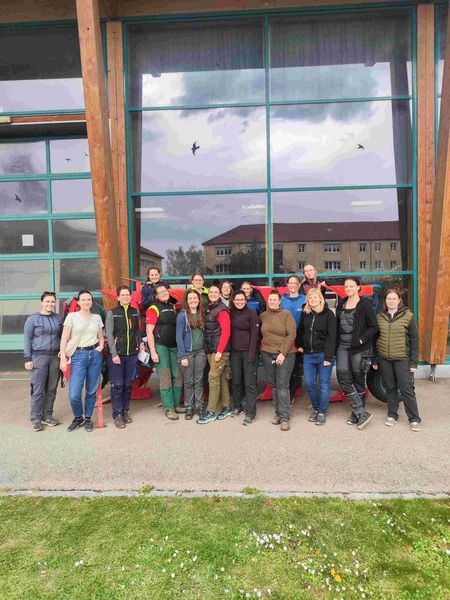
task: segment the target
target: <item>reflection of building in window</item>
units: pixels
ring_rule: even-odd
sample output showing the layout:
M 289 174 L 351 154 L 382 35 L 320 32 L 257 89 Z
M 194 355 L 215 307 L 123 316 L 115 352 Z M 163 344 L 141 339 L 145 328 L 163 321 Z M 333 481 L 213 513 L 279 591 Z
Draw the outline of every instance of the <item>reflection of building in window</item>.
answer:
M 298 270 L 303 270 L 305 266 L 306 262 L 307 261 L 299 261 L 298 264 Z
M 337 270 L 336 264 L 341 263 L 341 270 L 348 272 L 362 270 L 370 271 L 380 267 L 375 267 L 374 252 L 378 261 L 388 265 L 391 260 L 396 260 L 398 266 L 402 265 L 402 261 L 399 223 L 395 221 L 376 222 L 293 223 L 273 223 L 273 273 L 285 273 L 301 271 L 303 263 L 322 265 L 329 262 L 331 270 Z M 224 264 L 230 265 L 230 270 L 223 273 L 241 274 L 264 273 L 265 269 L 266 226 L 262 224 L 241 225 L 203 242 L 204 254 L 204 270 L 207 275 L 217 273 L 215 265 Z M 339 261 L 328 261 L 331 252 L 330 247 L 336 252 L 340 252 Z M 299 246 L 305 246 L 305 261 L 298 261 Z M 218 255 L 217 250 L 225 247 L 230 249 L 230 255 Z M 365 245 L 365 261 L 360 261 L 361 244 Z M 391 252 L 391 242 L 395 242 L 396 252 Z M 367 241 L 360 242 L 361 238 Z
M 383 266 L 382 261 L 378 260 L 375 260 L 375 269 L 380 270 L 384 267 Z
M 395 260 L 391 260 L 390 262 L 390 266 L 391 270 L 395 270 L 397 267 L 397 261 Z
M 391 242 L 390 247 L 391 252 L 395 252 L 397 248 L 397 243 L 395 242 Z
M 148 269 L 151 267 L 158 267 L 161 271 L 162 265 L 162 256 L 142 246 L 141 246 L 139 251 L 140 261 L 139 263 L 140 271 L 139 275 L 145 277 L 147 276 Z
M 324 269 L 327 271 L 340 271 L 341 269 L 341 261 L 325 261 L 324 264 Z
M 301 253 L 305 253 L 306 244 L 300 243 L 298 245 L 298 252 Z
M 339 244 L 325 243 L 324 246 L 324 252 L 327 253 L 339 253 L 341 250 L 341 245 Z
M 226 246 L 228 247 L 218 247 L 216 250 L 216 255 L 219 256 L 231 256 L 231 250 L 232 252 L 231 246 Z
M 360 242 L 359 247 L 359 251 L 360 253 L 364 253 L 367 252 L 367 243 L 365 242 Z
M 220 263 L 222 264 L 218 264 L 215 266 L 215 270 L 216 274 L 229 274 L 231 269 L 231 268 L 230 264 L 226 263 Z

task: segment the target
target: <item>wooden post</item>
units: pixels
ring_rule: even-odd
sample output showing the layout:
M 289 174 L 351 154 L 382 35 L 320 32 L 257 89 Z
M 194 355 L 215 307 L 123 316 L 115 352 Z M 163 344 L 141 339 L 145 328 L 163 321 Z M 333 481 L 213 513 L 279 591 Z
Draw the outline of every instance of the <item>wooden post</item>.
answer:
M 119 255 L 116 225 L 116 214 L 114 198 L 113 171 L 106 90 L 105 74 L 103 60 L 98 0 L 76 0 L 82 71 L 92 180 L 101 283 L 103 289 L 114 289 L 119 282 Z M 105 297 L 105 307 L 109 308 L 116 304 L 114 300 Z
M 125 278 L 129 277 L 128 215 L 127 193 L 126 148 L 124 94 L 123 36 L 122 31 L 122 23 L 118 21 L 110 21 L 106 23 L 108 67 L 108 93 L 111 124 L 111 139 L 114 189 L 116 202 L 117 230 L 120 254 L 120 275 Z
M 432 215 L 429 264 L 428 269 L 428 281 L 421 278 L 421 283 L 426 286 L 428 291 L 426 309 L 427 315 L 426 332 L 425 359 L 432 364 L 438 364 L 444 361 L 446 353 L 446 343 L 450 310 L 450 162 L 450 10 L 447 20 L 447 44 L 445 56 L 439 127 L 436 176 Z
M 418 104 L 418 160 L 417 164 L 418 174 L 418 271 L 419 275 L 418 286 L 418 317 L 420 358 L 425 359 L 426 331 L 428 326 L 427 319 L 429 308 L 428 274 L 432 215 L 435 174 L 435 73 L 434 46 L 435 41 L 434 28 L 434 5 L 418 5 L 417 10 L 417 82 Z

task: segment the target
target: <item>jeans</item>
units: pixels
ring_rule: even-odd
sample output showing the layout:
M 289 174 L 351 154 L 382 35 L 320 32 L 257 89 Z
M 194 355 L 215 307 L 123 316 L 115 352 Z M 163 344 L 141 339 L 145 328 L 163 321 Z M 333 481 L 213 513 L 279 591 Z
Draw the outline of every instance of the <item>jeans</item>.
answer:
M 85 417 L 91 418 L 94 410 L 97 389 L 100 381 L 102 362 L 102 353 L 94 349 L 88 351 L 76 350 L 71 359 L 71 363 L 69 385 L 69 397 L 73 413 L 75 417 L 82 417 L 84 412 Z M 83 412 L 82 393 L 85 384 L 85 405 Z
M 302 387 L 302 379 L 304 374 L 304 370 L 303 355 L 297 352 L 295 355 L 295 362 L 292 371 L 289 384 L 290 394 L 290 398 L 294 400 L 296 390 Z
M 155 364 L 159 377 L 160 391 L 160 395 L 164 412 L 172 410 L 179 405 L 181 401 L 182 383 L 182 376 L 177 359 L 177 347 L 168 347 L 161 344 L 156 344 L 155 348 L 159 358 L 159 362 Z
M 137 363 L 137 354 L 131 355 L 120 355 L 121 364 L 114 363 L 109 353 L 107 360 L 109 377 L 111 384 L 111 398 L 113 419 L 129 410 L 132 388 L 132 382 Z
M 329 405 L 330 389 L 330 382 L 332 370 L 332 363 L 328 366 L 324 366 L 324 353 L 313 353 L 311 354 L 304 354 L 304 378 L 313 409 L 319 411 L 319 413 L 326 413 Z
M 200 415 L 203 409 L 204 393 L 203 379 L 206 362 L 206 355 L 203 349 L 192 351 L 187 353 L 188 367 L 181 366 L 184 380 L 184 404 L 187 410 L 192 411 L 195 409 Z
M 400 360 L 387 360 L 379 357 L 379 366 L 381 374 L 387 389 L 386 395 L 387 399 L 388 417 L 398 418 L 399 397 L 397 391 L 399 389 L 401 398 L 403 399 L 404 406 L 409 422 L 421 422 L 418 409 L 414 385 L 414 375 L 410 370 L 410 364 L 408 359 Z
M 337 350 L 336 361 L 336 365 L 337 379 L 351 405 L 353 414 L 358 417 L 362 415 L 366 412 L 364 406 L 365 398 L 366 376 L 369 365 L 370 355 L 370 350 L 352 354 L 350 354 L 348 346 L 339 345 Z
M 210 369 L 208 378 L 209 384 L 208 411 L 216 413 L 219 412 L 220 405 L 223 408 L 230 407 L 230 402 L 229 381 L 227 377 L 226 367 L 229 360 L 229 352 L 224 352 L 220 360 L 215 362 L 215 353 L 209 354 L 207 356 Z
M 31 387 L 31 403 L 30 420 L 34 423 L 39 424 L 42 419 L 50 419 L 53 415 L 53 409 L 60 372 L 58 355 L 36 355 L 32 356 L 33 368 L 30 375 Z
M 257 372 L 258 362 L 257 358 L 251 363 L 248 362 L 248 351 L 231 351 L 231 358 L 233 408 L 237 409 L 243 408 L 245 415 L 251 418 L 255 418 L 256 412 L 257 384 Z
M 291 414 L 290 403 L 289 383 L 291 375 L 295 362 L 295 353 L 290 353 L 286 356 L 282 365 L 277 365 L 274 363 L 276 356 L 271 353 L 265 352 L 261 352 L 262 362 L 272 388 L 272 394 L 275 411 L 276 416 L 282 421 L 290 421 Z

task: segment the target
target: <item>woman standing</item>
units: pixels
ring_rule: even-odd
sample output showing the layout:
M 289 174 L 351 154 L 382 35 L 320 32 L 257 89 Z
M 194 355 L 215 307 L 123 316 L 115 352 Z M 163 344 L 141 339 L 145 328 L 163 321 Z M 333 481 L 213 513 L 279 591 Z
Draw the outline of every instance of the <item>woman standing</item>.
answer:
M 44 429 L 43 424 L 52 427 L 60 424 L 53 416 L 53 410 L 60 373 L 60 362 L 58 357 L 62 328 L 62 318 L 54 312 L 56 304 L 56 296 L 54 292 L 44 291 L 41 296 L 41 310 L 27 318 L 24 329 L 24 351 L 25 369 L 31 371 L 30 377 L 31 381 L 31 410 L 30 415 L 33 431 L 38 432 Z
M 365 428 L 373 416 L 365 410 L 365 399 L 366 375 L 370 366 L 374 338 L 378 331 L 377 319 L 370 300 L 358 296 L 361 289 L 360 281 L 355 278 L 347 278 L 344 283 L 346 297 L 341 300 L 336 308 L 337 328 L 337 342 L 336 363 L 337 379 L 352 407 L 352 412 L 347 420 L 347 424 L 356 425 L 359 430 Z
M 189 289 L 194 289 L 200 294 L 201 298 L 201 302 L 204 309 L 205 309 L 209 301 L 208 292 L 208 288 L 204 285 L 205 281 L 204 276 L 199 272 L 194 272 L 191 278 L 191 285 L 184 292 L 183 296 L 183 300 L 185 300 Z
M 301 283 L 299 293 L 306 295 L 309 289 L 313 288 L 320 289 L 325 286 L 325 282 L 319 282 L 317 276 L 317 270 L 315 266 L 311 264 L 306 264 L 303 269 L 304 280 Z
M 263 296 L 260 291 L 253 287 L 253 285 L 248 281 L 244 281 L 241 286 L 241 288 L 244 292 L 246 296 L 248 308 L 255 311 L 258 316 L 266 310 L 266 303 Z
M 306 302 L 303 312 L 297 339 L 298 351 L 304 355 L 304 377 L 313 409 L 308 420 L 318 425 L 325 425 L 329 403 L 330 389 L 330 381 L 336 345 L 336 319 L 334 314 L 327 305 L 320 290 L 312 287 L 307 293 Z
M 290 427 L 291 410 L 290 405 L 289 383 L 291 374 L 295 361 L 296 350 L 294 343 L 296 336 L 296 326 L 294 318 L 289 311 L 280 308 L 281 296 L 277 290 L 271 290 L 268 299 L 268 309 L 261 314 L 261 330 L 262 334 L 261 353 L 263 365 L 272 387 L 272 394 L 275 411 L 275 416 L 271 424 L 280 425 L 281 431 L 288 431 Z
M 164 285 L 168 289 L 170 289 L 170 284 L 160 281 L 161 275 L 161 270 L 157 267 L 149 267 L 147 275 L 147 280 L 141 289 L 141 302 L 140 307 L 143 315 L 153 302 L 155 290 L 156 286 L 160 285 Z
M 230 395 L 226 369 L 229 360 L 230 344 L 230 318 L 229 311 L 220 298 L 220 288 L 214 285 L 209 288 L 209 301 L 205 313 L 205 323 L 204 346 L 210 368 L 208 377 L 209 389 L 208 409 L 206 414 L 197 419 L 197 424 L 206 424 L 217 419 L 221 420 L 233 415 L 230 405 Z M 219 407 L 223 408 L 219 414 Z
M 106 313 L 105 331 L 109 350 L 107 360 L 109 376 L 111 383 L 111 395 L 113 419 L 116 427 L 122 429 L 133 421 L 129 414 L 132 385 L 132 379 L 136 368 L 139 349 L 145 350 L 140 331 L 140 318 L 138 310 L 130 306 L 131 298 L 131 292 L 129 286 L 124 285 L 117 287 L 117 298 L 119 305 Z
M 192 420 L 195 410 L 200 417 L 203 413 L 203 397 L 204 393 L 203 384 L 203 379 L 206 362 L 206 355 L 204 349 L 204 330 L 205 318 L 200 295 L 197 290 L 191 289 L 182 304 L 182 309 L 177 317 L 176 326 L 176 335 L 178 354 L 178 358 L 180 362 L 184 380 L 184 404 L 186 409 L 185 420 Z
M 374 370 L 379 368 L 387 389 L 386 395 L 388 412 L 385 424 L 387 426 L 394 426 L 398 419 L 399 396 L 396 390 L 399 390 L 409 422 L 411 430 L 415 432 L 420 431 L 421 420 L 419 415 L 414 385 L 414 374 L 417 369 L 418 357 L 418 333 L 416 323 L 412 312 L 404 306 L 399 291 L 390 288 L 385 294 L 383 311 L 377 315 L 379 334 L 376 345 L 376 356 L 373 366 Z
M 241 289 L 233 294 L 231 314 L 231 360 L 233 407 L 236 414 L 243 408 L 245 413 L 243 425 L 248 426 L 254 421 L 256 414 L 257 382 L 258 352 L 258 343 L 260 322 L 257 314 L 246 306 L 246 295 Z
M 227 308 L 230 308 L 231 299 L 232 299 L 233 288 L 231 282 L 227 280 L 225 280 L 221 282 L 220 287 L 220 298 Z
M 100 315 L 91 313 L 93 302 L 92 294 L 87 290 L 81 290 L 78 294 L 77 299 L 80 311 L 69 313 L 65 319 L 60 348 L 60 367 L 64 372 L 67 367 L 66 347 L 70 338 L 77 347 L 71 358 L 71 366 L 69 384 L 69 396 L 74 418 L 68 429 L 69 433 L 84 425 L 87 432 L 91 432 L 95 429 L 92 417 L 96 399 L 96 393 L 100 379 L 102 363 L 102 352 L 104 344 L 103 333 L 103 325 Z M 83 411 L 82 392 L 85 384 L 85 400 Z
M 146 330 L 148 343 L 152 360 L 155 364 L 159 376 L 160 392 L 163 410 L 169 420 L 179 420 L 178 414 L 186 412 L 185 408 L 180 406 L 182 386 L 182 376 L 177 360 L 176 321 L 176 312 L 174 307 L 170 302 L 169 292 L 163 284 L 156 286 L 155 293 L 155 300 L 146 313 Z

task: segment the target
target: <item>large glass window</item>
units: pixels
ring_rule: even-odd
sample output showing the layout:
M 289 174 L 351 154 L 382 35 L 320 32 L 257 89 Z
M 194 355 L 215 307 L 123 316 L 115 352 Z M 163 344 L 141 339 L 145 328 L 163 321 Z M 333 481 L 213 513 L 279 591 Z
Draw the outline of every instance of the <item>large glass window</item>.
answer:
M 9 214 L 16 215 L 21 215 L 47 213 L 48 209 L 47 182 L 38 180 L 34 181 L 28 181 L 0 181 L 0 215 L 5 215 Z
M 393 9 L 298 13 L 226 19 L 197 19 L 128 25 L 126 30 L 128 75 L 127 90 L 129 156 L 131 179 L 129 200 L 133 216 L 133 275 L 143 276 L 148 265 L 161 265 L 165 276 L 185 281 L 195 267 L 218 279 L 266 275 L 270 283 L 283 282 L 286 273 L 299 270 L 310 261 L 325 275 L 343 273 L 375 274 L 377 281 L 393 272 L 413 282 L 414 252 L 414 94 L 412 72 L 412 9 Z
M 30 142 L 16 142 L 0 143 L 0 175 L 20 175 L 41 174 L 46 172 L 46 156 L 45 143 L 41 142 Z
M 51 26 L 53 27 L 2 28 L 0 39 L 0 113 L 35 111 L 50 111 L 66 109 L 82 109 L 84 105 L 78 32 L 76 26 Z

